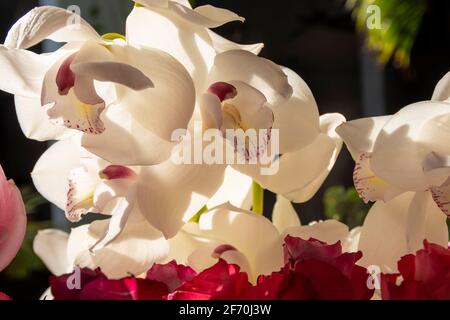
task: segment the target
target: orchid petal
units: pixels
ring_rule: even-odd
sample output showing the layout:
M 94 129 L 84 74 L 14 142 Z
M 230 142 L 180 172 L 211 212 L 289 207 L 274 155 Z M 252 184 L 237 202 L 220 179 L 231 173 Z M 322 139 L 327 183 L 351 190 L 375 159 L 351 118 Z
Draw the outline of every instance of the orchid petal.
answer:
M 109 220 L 99 220 L 95 221 L 89 225 L 85 225 L 72 229 L 69 239 L 68 245 L 69 259 L 74 265 L 95 269 L 99 267 L 106 276 L 111 279 L 117 279 L 132 275 L 137 276 L 143 273 L 149 269 L 153 263 L 158 262 L 165 258 L 169 250 L 169 246 L 167 241 L 163 239 L 162 234 L 145 221 L 137 210 L 131 214 L 134 218 L 129 220 L 120 234 L 117 238 L 103 248 L 96 250 L 95 254 L 88 251 L 102 236 L 108 227 Z
M 171 153 L 172 148 L 177 143 L 162 138 L 151 131 L 144 128 L 125 108 L 124 104 L 110 106 L 102 116 L 102 121 L 107 129 L 101 135 L 93 135 L 91 134 L 83 135 L 81 142 L 84 148 L 96 155 L 112 163 L 123 165 L 151 165 L 158 164 L 168 159 Z M 111 141 L 116 142 L 111 145 Z
M 207 28 L 207 32 L 211 40 L 213 46 L 217 53 L 219 53 L 231 50 L 243 50 L 248 51 L 256 55 L 258 55 L 265 45 L 263 43 L 249 44 L 239 44 L 222 37 L 216 33 L 208 29 Z
M 274 225 L 281 234 L 287 229 L 291 227 L 297 227 L 301 226 L 301 223 L 298 214 L 292 205 L 290 201 L 281 195 L 277 195 L 277 200 L 274 206 L 272 216 L 272 221 Z
M 328 175 L 334 165 L 342 145 L 342 141 L 333 130 L 346 119 L 341 114 L 326 114 L 321 117 L 321 132 L 313 143 L 297 151 L 284 154 L 279 157 L 271 166 L 276 168 L 278 165 L 278 171 L 271 175 L 265 175 L 261 174 L 261 167 L 253 165 L 233 165 L 233 167 L 241 172 L 250 176 L 258 182 L 263 187 L 270 190 L 275 193 L 281 194 L 293 202 L 304 202 L 310 199 L 318 190 Z
M 179 231 L 175 237 L 169 239 L 170 249 L 166 262 L 173 260 L 180 264 L 189 265 L 189 257 L 191 253 L 204 246 L 210 243 L 218 243 L 214 239 L 205 237 L 199 236 L 198 223 L 188 222 Z
M 218 27 L 229 22 L 235 21 L 239 21 L 243 22 L 245 19 L 230 11 L 226 9 L 218 8 L 210 5 L 206 5 L 197 7 L 193 10 L 180 4 L 171 1 L 169 4 L 169 9 L 181 18 L 191 23 L 202 26 L 208 28 L 213 28 Z
M 362 228 L 363 227 L 359 226 L 352 229 L 345 240 L 342 244 L 343 252 L 357 252 L 359 244 Z
M 40 230 L 33 240 L 33 250 L 44 263 L 52 274 L 58 276 L 71 272 L 73 270 L 73 266 L 69 264 L 67 253 L 67 246 L 69 235 L 67 233 L 57 229 L 46 229 L 44 230 Z
M 83 166 L 84 167 L 78 167 L 71 170 L 68 176 L 68 184 L 69 186 L 67 194 L 67 202 L 65 210 L 67 219 L 72 222 L 78 222 L 84 214 L 91 212 L 99 212 L 98 208 L 95 207 L 94 200 L 94 192 L 99 180 L 95 173 Z
M 68 138 L 77 133 L 77 131 L 72 129 L 67 128 L 64 126 L 58 126 L 54 124 L 49 120 L 45 110 L 40 104 L 39 99 L 35 98 L 28 98 L 16 95 L 15 98 L 15 104 L 16 112 L 20 126 L 24 134 L 27 138 L 39 141 L 56 140 L 63 140 Z
M 230 245 L 243 254 L 247 258 L 252 270 L 252 275 L 266 274 L 276 270 L 282 265 L 282 254 L 281 243 L 278 231 L 269 220 L 260 215 L 234 207 L 229 204 L 225 204 L 212 209 L 201 215 L 199 222 L 200 235 L 210 236 L 226 244 Z M 270 259 L 267 259 L 268 249 L 277 248 L 279 249 L 271 251 Z
M 390 120 L 391 116 L 382 116 L 380 117 L 375 117 L 359 119 L 345 122 L 336 128 L 336 131 L 344 141 L 354 160 L 356 161 L 361 153 L 372 153 L 376 139 L 386 123 Z
M 158 165 L 143 167 L 141 171 L 137 190 L 139 205 L 143 214 L 150 223 L 164 234 L 166 238 L 174 237 L 184 223 L 197 213 L 208 201 L 218 189 L 223 181 L 225 165 L 216 165 L 176 164 L 171 159 L 168 160 Z
M 418 240 L 410 237 L 416 232 L 418 232 L 416 238 L 428 239 L 428 240 L 445 246 L 448 241 L 448 230 L 446 225 L 445 216 L 434 203 L 429 193 L 425 195 L 407 192 L 387 202 L 380 201 L 376 202 L 370 210 L 364 222 L 361 233 L 359 244 L 359 248 L 363 253 L 363 257 L 360 263 L 364 266 L 374 265 L 379 266 L 382 271 L 395 272 L 397 269 L 397 262 L 399 258 L 406 254 L 411 253 L 417 250 Z M 418 225 L 415 223 L 423 223 Z M 416 219 L 422 217 L 422 219 Z
M 137 93 L 133 90 L 123 86 L 116 87 L 118 101 L 125 106 L 127 111 L 145 128 L 151 131 L 163 139 L 170 140 L 174 129 L 186 128 L 192 116 L 195 103 L 195 92 L 194 85 L 191 78 L 183 65 L 168 54 L 162 51 L 148 48 L 137 49 L 130 46 L 111 46 L 110 50 L 119 61 L 129 62 L 131 66 L 143 72 L 144 75 L 151 79 L 155 87 L 142 90 Z M 134 89 L 143 89 L 137 85 Z M 140 81 L 135 81 L 139 84 Z
M 235 80 L 244 82 L 262 92 L 269 103 L 274 104 L 286 100 L 291 97 L 293 90 L 288 81 L 288 77 L 279 66 L 269 60 L 257 56 L 250 52 L 242 50 L 231 50 L 216 55 L 213 68 L 211 69 L 209 81 L 211 83 L 220 81 L 227 82 Z
M 338 221 L 334 220 L 325 220 L 327 221 L 315 222 L 308 225 L 302 226 L 291 227 L 285 230 L 282 234 L 283 239 L 288 235 L 304 239 L 308 239 L 313 238 L 324 242 L 328 244 L 333 244 L 339 241 L 342 243 L 347 239 L 349 232 L 348 227 L 344 224 Z
M 48 56 L 36 54 L 32 52 L 24 50 L 10 49 L 0 44 L 0 66 L 3 73 L 9 76 L 1 77 L 0 84 L 0 89 L 7 92 L 27 97 L 39 97 L 45 73 L 48 68 L 51 61 Z
M 427 177 L 430 186 L 440 186 L 445 183 L 450 175 L 450 156 L 441 154 L 434 152 L 430 152 L 425 158 L 423 164 L 423 170 Z
M 63 210 L 66 208 L 67 194 L 69 188 L 67 178 L 71 170 L 81 166 L 80 158 L 84 156 L 88 156 L 88 153 L 80 147 L 71 139 L 56 142 L 46 150 L 37 162 L 31 174 L 36 189 L 48 200 Z
M 443 101 L 450 102 L 450 72 L 448 72 L 438 83 L 433 93 L 432 99 L 430 100 L 437 101 Z
M 184 20 L 180 19 L 170 10 L 164 9 L 135 7 L 127 18 L 126 29 L 127 42 L 131 45 L 137 47 L 145 47 L 158 49 L 168 53 L 180 62 L 187 70 L 195 82 L 197 92 L 204 92 L 206 77 L 214 61 L 214 57 L 216 53 L 212 45 L 211 40 L 204 27 L 192 24 Z M 151 34 L 147 30 L 152 30 Z
M 252 274 L 252 270 L 248 261 L 245 255 L 230 245 L 226 244 L 210 243 L 212 244 L 205 245 L 192 252 L 188 260 L 191 267 L 198 272 L 200 272 L 206 269 L 211 267 L 218 262 L 218 259 L 222 259 L 226 261 L 230 264 L 235 264 L 239 266 L 242 272 L 246 272 L 249 276 L 249 278 L 256 278 L 256 276 Z
M 355 168 L 353 174 L 353 180 L 356 190 L 361 198 L 366 203 L 372 201 L 383 200 L 388 201 L 404 191 L 391 186 L 385 181 L 374 174 L 370 167 L 371 154 L 362 152 L 356 160 Z
M 450 148 L 444 143 L 450 124 L 448 120 L 449 109 L 447 103 L 431 102 L 421 102 L 405 107 L 397 113 L 385 124 L 378 137 L 375 143 L 371 160 L 371 168 L 375 174 L 392 185 L 405 190 L 418 191 L 422 191 L 428 188 L 428 183 L 426 175 L 423 170 L 423 161 L 431 151 L 443 154 L 449 154 Z
M 272 108 L 274 115 L 274 123 L 273 128 L 279 130 L 280 142 L 279 148 L 281 153 L 293 152 L 308 145 L 313 142 L 320 132 L 318 108 L 314 98 L 308 86 L 296 73 L 289 69 L 283 68 L 284 73 L 287 75 L 289 83 L 293 89 L 293 93 L 291 98 L 283 104 Z
M 205 129 L 213 129 L 211 128 L 219 129 L 221 128 L 223 119 L 222 116 L 221 102 L 217 96 L 211 93 L 207 92 L 200 96 L 199 105 L 202 123 Z
M 114 208 L 111 213 L 111 218 L 109 222 L 108 227 L 106 231 L 90 249 L 91 251 L 95 252 L 103 248 L 115 240 L 123 231 L 125 227 L 131 213 L 134 207 L 134 193 L 133 193 L 127 197 L 120 197 L 116 203 L 114 203 Z
M 224 179 L 222 184 L 213 196 L 208 200 L 207 204 L 208 208 L 212 208 L 224 203 L 229 202 L 234 206 L 245 209 L 250 209 L 251 205 L 251 192 L 253 180 L 248 176 L 243 174 L 236 170 L 231 167 L 227 167 L 225 171 Z
M 17 21 L 9 31 L 5 41 L 6 46 L 12 48 L 28 48 L 40 42 L 45 39 L 50 39 L 57 42 L 80 41 L 86 41 L 92 39 L 97 40 L 101 39 L 97 33 L 85 20 L 68 10 L 52 6 L 41 6 L 33 9 Z
M 443 185 L 439 186 L 431 186 L 430 189 L 433 199 L 438 207 L 440 208 L 443 213 L 449 217 L 450 217 L 450 184 L 447 180 Z

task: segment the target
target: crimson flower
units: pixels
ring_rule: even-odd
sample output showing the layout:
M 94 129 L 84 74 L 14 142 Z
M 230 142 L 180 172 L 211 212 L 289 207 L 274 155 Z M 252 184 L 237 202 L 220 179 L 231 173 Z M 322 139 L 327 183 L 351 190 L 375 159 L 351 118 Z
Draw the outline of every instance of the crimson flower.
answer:
M 67 274 L 60 276 L 51 276 L 50 279 L 51 290 L 55 300 L 161 300 L 168 292 L 167 286 L 163 283 L 151 280 L 132 277 L 128 277 L 117 280 L 113 280 L 109 279 L 98 269 L 94 271 L 85 268 L 71 274 Z
M 252 298 L 250 297 L 252 286 L 248 280 L 248 276 L 245 272 L 241 272 L 239 266 L 232 264 L 228 264 L 224 259 L 220 259 L 216 264 L 200 273 L 190 281 L 186 282 L 172 293 L 168 295 L 168 300 L 238 300 Z
M 369 289 L 367 285 L 368 274 L 366 269 L 355 264 L 362 256 L 361 252 L 353 253 L 342 253 L 341 243 L 329 245 L 314 239 L 305 240 L 298 238 L 287 236 L 285 240 L 284 248 L 285 266 L 279 271 L 267 276 L 260 276 L 252 298 L 259 299 L 314 300 L 328 300 L 353 299 L 358 300 L 371 299 L 374 290 Z
M 450 299 L 450 249 L 429 242 L 425 240 L 423 249 L 417 251 L 415 255 L 409 254 L 402 257 L 398 262 L 398 267 L 399 273 L 393 274 L 381 274 L 381 290 L 382 298 L 388 300 L 426 300 L 430 299 L 437 300 L 446 300 Z

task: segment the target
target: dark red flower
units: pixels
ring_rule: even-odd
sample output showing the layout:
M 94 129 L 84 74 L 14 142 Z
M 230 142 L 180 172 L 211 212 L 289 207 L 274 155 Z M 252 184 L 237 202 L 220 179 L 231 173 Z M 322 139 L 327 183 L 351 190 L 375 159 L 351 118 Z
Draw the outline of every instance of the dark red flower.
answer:
M 298 238 L 287 236 L 284 245 L 285 265 L 281 270 L 270 275 L 259 277 L 257 286 L 253 290 L 252 299 L 298 299 L 302 300 L 307 299 L 332 300 L 341 299 L 371 299 L 374 290 L 369 289 L 367 285 L 368 274 L 366 269 L 355 264 L 362 256 L 361 252 L 355 253 L 343 253 L 340 243 L 329 245 L 315 239 L 305 240 Z
M 54 276 L 50 277 L 50 282 L 52 293 L 56 300 L 159 300 L 164 298 L 168 293 L 168 287 L 163 283 L 148 279 L 142 279 L 133 277 L 129 277 L 117 280 L 108 279 L 105 275 L 98 270 L 93 271 L 88 269 L 82 269 L 78 272 L 76 271 L 73 273 L 60 276 Z
M 432 244 L 425 240 L 424 243 L 424 248 L 416 252 L 416 255 L 409 254 L 401 258 L 398 263 L 398 267 L 399 273 L 393 274 L 381 274 L 381 291 L 383 299 L 392 300 L 408 300 L 441 299 L 445 300 L 450 299 L 450 249 L 442 247 L 436 244 Z
M 218 263 L 200 273 L 191 280 L 185 283 L 168 296 L 168 300 L 236 300 L 250 298 L 248 295 L 252 286 L 249 282 L 247 274 L 240 271 L 240 269 L 237 265 L 229 264 L 224 259 L 219 259 Z

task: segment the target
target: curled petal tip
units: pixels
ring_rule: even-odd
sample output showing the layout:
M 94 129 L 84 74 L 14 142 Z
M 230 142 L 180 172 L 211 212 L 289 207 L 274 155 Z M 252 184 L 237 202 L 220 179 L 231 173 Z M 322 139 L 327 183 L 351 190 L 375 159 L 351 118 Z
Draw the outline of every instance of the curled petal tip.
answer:
M 222 254 L 228 251 L 237 251 L 237 249 L 231 245 L 227 244 L 222 244 L 215 248 L 213 252 L 212 253 L 212 257 L 217 259 L 221 257 Z

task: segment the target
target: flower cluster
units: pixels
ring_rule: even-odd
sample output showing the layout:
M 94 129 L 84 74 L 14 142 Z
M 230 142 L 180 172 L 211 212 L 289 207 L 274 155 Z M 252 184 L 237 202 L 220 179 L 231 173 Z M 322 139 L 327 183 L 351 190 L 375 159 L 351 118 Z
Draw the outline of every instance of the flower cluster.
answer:
M 445 222 L 450 211 L 450 145 L 446 136 L 450 130 L 450 72 L 438 84 L 432 99 L 405 107 L 394 115 L 348 121 L 338 113 L 320 115 L 312 92 L 298 73 L 259 56 L 263 44 L 237 44 L 210 30 L 229 22 L 245 20 L 231 11 L 209 5 L 193 8 L 187 0 L 143 0 L 136 2 L 126 21 L 126 34 L 98 34 L 84 19 L 58 7 L 44 6 L 33 9 L 14 24 L 0 50 L 0 66 L 9 76 L 0 78 L 0 90 L 14 94 L 18 120 L 26 137 L 40 141 L 56 140 L 38 160 L 31 175 L 38 192 L 63 211 L 70 222 L 82 222 L 68 233 L 54 229 L 41 230 L 34 240 L 34 250 L 52 273 L 51 288 L 43 296 L 66 299 L 355 299 L 448 298 L 448 228 Z M 363 201 L 375 201 L 362 226 L 351 230 L 337 220 L 328 220 L 302 225 L 292 204 L 311 200 L 332 169 L 344 142 L 355 161 L 354 184 Z M 14 258 L 22 240 L 26 223 L 24 205 L 16 188 L 0 173 L 0 227 L 5 226 L 8 242 L 0 235 L 0 271 Z M 267 189 L 278 195 L 271 219 L 262 216 L 262 190 Z M 28 50 L 46 38 L 63 44 L 57 51 L 41 54 Z M 99 213 L 105 218 L 84 224 L 83 216 L 89 213 Z M 369 274 L 375 266 L 381 276 Z
M 333 245 L 329 245 L 313 239 L 307 241 L 302 239 L 288 236 L 285 241 L 284 248 L 284 254 L 285 264 L 281 270 L 268 276 L 260 276 L 254 286 L 249 282 L 247 273 L 240 271 L 239 266 L 227 262 L 221 259 L 211 267 L 199 273 L 189 267 L 178 265 L 174 260 L 164 265 L 156 264 L 147 272 L 145 277 L 141 278 L 129 277 L 117 280 L 110 280 L 98 270 L 82 269 L 79 275 L 80 279 L 79 288 L 68 289 L 67 283 L 74 274 L 69 274 L 51 277 L 50 282 L 55 299 L 72 299 L 144 300 L 148 299 L 185 300 L 217 300 L 276 299 L 292 300 L 305 299 L 369 299 L 374 292 L 366 287 L 367 274 L 366 269 L 355 264 L 357 260 L 361 257 L 361 253 L 343 253 L 339 242 Z

